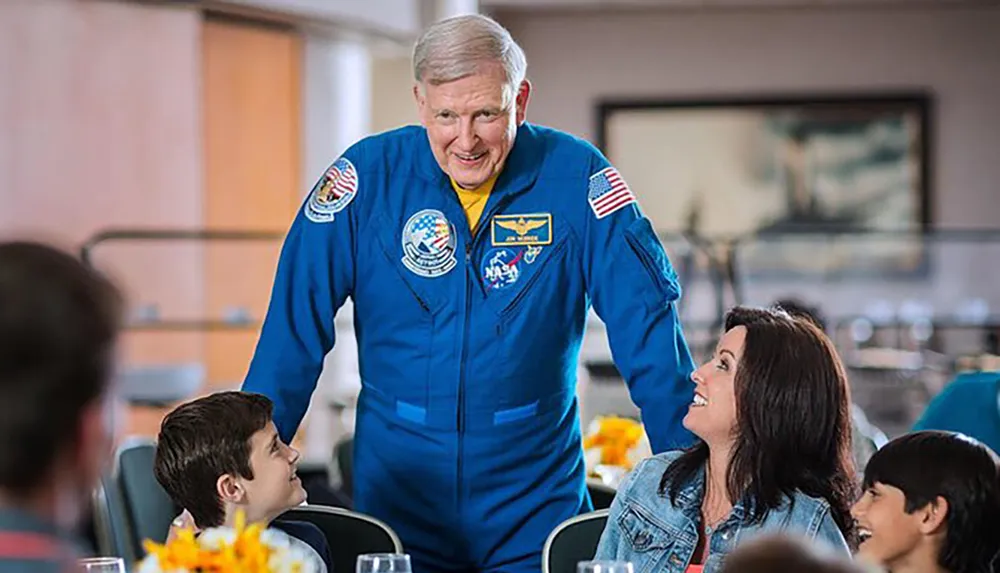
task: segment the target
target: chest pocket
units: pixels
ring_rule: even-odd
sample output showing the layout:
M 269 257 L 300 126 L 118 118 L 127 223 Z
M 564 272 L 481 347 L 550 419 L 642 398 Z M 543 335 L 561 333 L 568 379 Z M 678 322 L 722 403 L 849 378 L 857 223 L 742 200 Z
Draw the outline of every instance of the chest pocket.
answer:
M 559 287 L 562 262 L 566 255 L 567 245 L 566 234 L 554 238 L 553 244 L 542 246 L 490 246 L 483 251 L 477 269 L 481 285 L 489 305 L 499 317 L 505 317 L 515 312 L 523 306 L 528 297 L 540 294 L 544 298 L 555 294 Z M 549 293 L 544 292 L 543 285 L 548 285 Z
M 686 559 L 682 559 L 676 552 L 680 533 L 672 529 L 656 523 L 632 507 L 627 507 L 617 519 L 626 551 L 637 572 L 674 572 L 681 573 Z
M 451 242 L 442 241 L 443 250 L 423 258 L 406 252 L 404 245 L 404 229 L 381 213 L 374 216 L 377 255 L 382 259 L 375 262 L 369 277 L 359 277 L 359 281 L 369 281 L 378 294 L 382 303 L 393 307 L 393 302 L 403 304 L 394 311 L 402 311 L 415 305 L 425 313 L 436 314 L 446 302 L 444 284 L 451 273 L 461 273 L 462 269 L 456 258 L 457 245 L 454 230 L 450 228 Z M 423 276 L 409 267 L 416 268 Z M 390 273 L 381 271 L 390 268 Z M 401 293 L 397 297 L 391 293 Z

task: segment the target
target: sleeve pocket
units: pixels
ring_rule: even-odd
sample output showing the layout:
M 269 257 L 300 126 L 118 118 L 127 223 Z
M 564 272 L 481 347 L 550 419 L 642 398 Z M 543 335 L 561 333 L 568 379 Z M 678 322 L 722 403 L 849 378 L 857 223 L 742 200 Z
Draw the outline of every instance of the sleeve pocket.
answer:
M 625 231 L 625 236 L 631 252 L 643 268 L 651 283 L 652 302 L 658 306 L 664 306 L 679 299 L 681 291 L 677 275 L 648 218 L 642 217 L 635 220 Z

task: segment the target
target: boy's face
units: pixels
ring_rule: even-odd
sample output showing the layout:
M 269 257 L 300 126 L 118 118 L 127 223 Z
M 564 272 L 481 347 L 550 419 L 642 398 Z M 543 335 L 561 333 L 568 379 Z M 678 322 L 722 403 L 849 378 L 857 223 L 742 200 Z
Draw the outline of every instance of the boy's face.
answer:
M 875 482 L 853 506 L 851 512 L 857 522 L 861 541 L 858 553 L 858 557 L 872 564 L 888 567 L 911 561 L 923 537 L 921 526 L 923 513 L 920 509 L 908 515 L 905 510 L 905 496 L 902 490 L 895 487 Z
M 254 480 L 238 479 L 245 492 L 244 501 L 248 521 L 269 521 L 290 508 L 302 504 L 306 499 L 306 493 L 296 473 L 299 454 L 296 450 L 283 443 L 273 422 L 269 422 L 263 429 L 256 432 L 251 438 L 250 464 L 254 476 Z

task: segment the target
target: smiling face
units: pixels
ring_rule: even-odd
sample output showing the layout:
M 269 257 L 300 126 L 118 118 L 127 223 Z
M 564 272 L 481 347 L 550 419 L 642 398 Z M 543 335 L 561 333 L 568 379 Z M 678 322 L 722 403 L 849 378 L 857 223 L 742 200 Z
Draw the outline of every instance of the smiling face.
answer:
M 511 93 L 503 67 L 499 64 L 480 65 L 477 73 L 449 82 L 437 84 L 426 82 L 413 87 L 421 122 L 426 129 L 433 154 L 439 165 L 459 186 L 468 189 L 478 188 L 500 172 L 513 146 L 518 126 L 524 122 L 531 85 L 526 81 L 521 82 L 516 93 Z
M 905 508 L 906 500 L 903 491 L 893 486 L 875 483 L 863 493 L 861 497 L 853 506 L 851 512 L 857 522 L 861 543 L 859 547 L 858 556 L 873 564 L 888 567 L 908 561 L 921 541 L 921 512 L 906 513 Z
M 234 503 L 245 511 L 248 522 L 268 522 L 292 507 L 299 505 L 306 500 L 306 493 L 296 472 L 299 455 L 298 451 L 284 443 L 281 439 L 273 422 L 269 422 L 265 428 L 255 433 L 250 440 L 250 463 L 254 479 L 236 477 Z
M 732 441 L 737 419 L 735 379 L 739 364 L 745 345 L 747 330 L 745 326 L 738 326 L 729 330 L 721 337 L 711 360 L 695 370 L 691 377 L 695 384 L 694 395 L 687 414 L 683 420 L 683 425 L 711 446 L 726 444 Z

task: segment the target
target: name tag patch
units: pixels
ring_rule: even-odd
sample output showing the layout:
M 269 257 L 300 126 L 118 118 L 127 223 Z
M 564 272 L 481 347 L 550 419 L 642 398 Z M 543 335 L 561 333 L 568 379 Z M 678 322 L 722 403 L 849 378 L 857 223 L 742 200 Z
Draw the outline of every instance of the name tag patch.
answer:
M 535 214 L 521 214 L 497 215 L 492 218 L 491 225 L 491 241 L 493 246 L 543 246 L 552 244 L 552 215 L 548 213 L 537 213 Z

